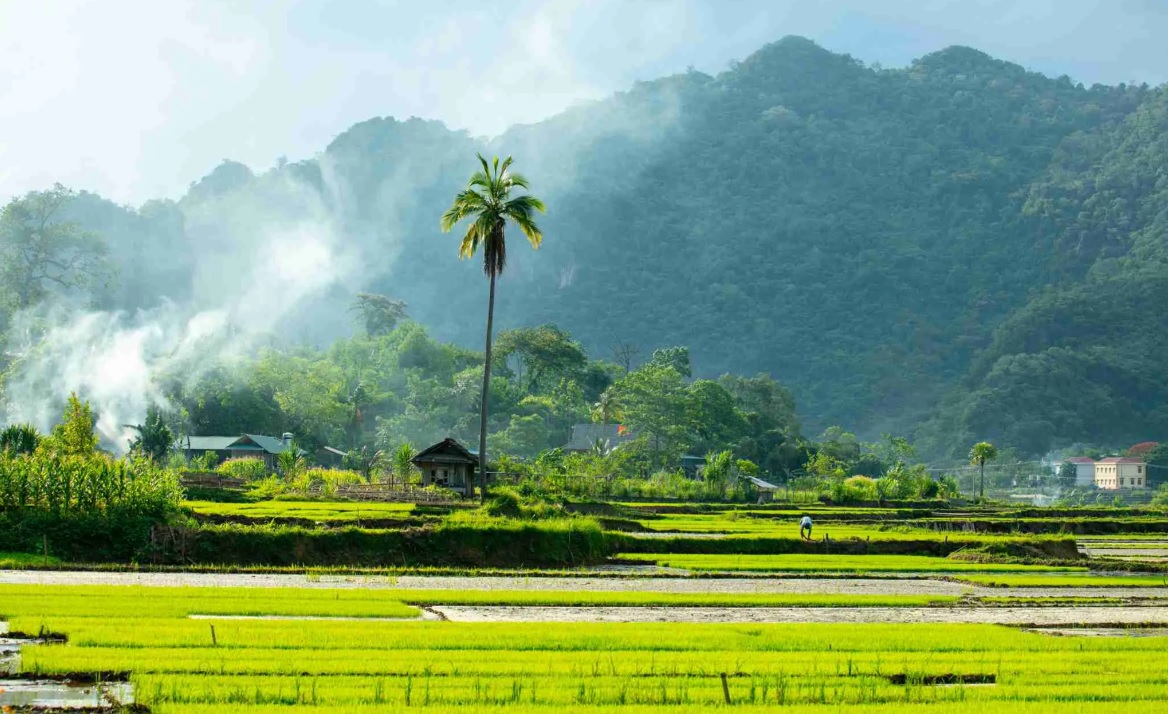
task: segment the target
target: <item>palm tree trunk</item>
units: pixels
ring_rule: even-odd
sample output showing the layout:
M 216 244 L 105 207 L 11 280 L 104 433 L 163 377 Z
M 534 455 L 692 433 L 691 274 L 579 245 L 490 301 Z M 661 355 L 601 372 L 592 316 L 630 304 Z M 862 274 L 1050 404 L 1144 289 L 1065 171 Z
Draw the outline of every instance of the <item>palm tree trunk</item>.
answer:
M 479 473 L 480 501 L 485 503 L 486 491 L 487 447 L 487 431 L 489 411 L 489 388 L 491 371 L 492 349 L 493 311 L 495 302 L 496 274 L 490 273 L 490 281 L 487 322 L 486 327 L 485 356 L 481 405 L 479 447 Z

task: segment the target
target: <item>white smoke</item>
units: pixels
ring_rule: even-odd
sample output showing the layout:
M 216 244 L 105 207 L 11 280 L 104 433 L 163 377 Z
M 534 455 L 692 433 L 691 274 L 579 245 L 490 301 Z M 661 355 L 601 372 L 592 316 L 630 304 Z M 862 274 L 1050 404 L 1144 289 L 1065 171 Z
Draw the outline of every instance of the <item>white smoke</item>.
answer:
M 191 384 L 215 366 L 241 364 L 241 358 L 288 326 L 305 307 L 342 282 L 353 279 L 362 263 L 358 242 L 347 240 L 316 194 L 286 182 L 281 199 L 285 206 L 290 194 L 298 199 L 292 220 L 283 210 L 266 215 L 252 205 L 228 219 L 233 225 L 193 270 L 191 304 L 165 303 L 153 309 L 132 313 L 79 310 L 75 305 L 60 304 L 18 314 L 8 351 L 16 360 L 5 388 L 7 422 L 30 422 L 45 432 L 59 419 L 61 406 L 71 392 L 90 402 L 97 417 L 97 428 L 107 445 L 124 451 L 133 432 L 125 425 L 142 423 L 149 405 L 170 409 L 162 389 L 163 377 Z

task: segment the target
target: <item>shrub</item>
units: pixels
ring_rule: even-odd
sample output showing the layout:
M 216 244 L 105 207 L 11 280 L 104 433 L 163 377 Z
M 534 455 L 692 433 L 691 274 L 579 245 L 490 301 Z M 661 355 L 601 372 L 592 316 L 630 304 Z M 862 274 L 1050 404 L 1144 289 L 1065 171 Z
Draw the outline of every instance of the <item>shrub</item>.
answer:
M 33 453 L 41 443 L 41 436 L 34 426 L 30 424 L 15 424 L 7 427 L 0 434 L 0 450 L 13 455 L 25 455 Z
M 878 488 L 875 480 L 866 476 L 853 476 L 842 480 L 832 480 L 830 487 L 830 493 L 833 503 L 851 503 L 878 500 Z
M 1168 506 L 1168 483 L 1160 485 L 1156 493 L 1152 499 L 1151 504 L 1155 506 Z
M 565 511 L 562 504 L 549 502 L 546 498 L 526 496 L 521 496 L 519 492 L 511 488 L 501 487 L 490 490 L 491 499 L 479 510 L 486 515 L 496 517 L 505 517 L 529 520 L 540 520 L 565 516 Z
M 243 458 L 234 458 L 226 460 L 215 469 L 217 473 L 232 478 L 242 479 L 246 482 L 258 481 L 268 476 L 268 470 L 266 464 L 261 458 L 245 457 Z

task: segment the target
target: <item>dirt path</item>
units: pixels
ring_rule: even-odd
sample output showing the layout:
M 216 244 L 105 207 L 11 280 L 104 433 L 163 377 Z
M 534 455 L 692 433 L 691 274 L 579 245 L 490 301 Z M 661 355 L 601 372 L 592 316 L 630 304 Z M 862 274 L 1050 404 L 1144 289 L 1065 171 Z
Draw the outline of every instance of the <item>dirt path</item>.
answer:
M 189 586 L 212 587 L 270 587 L 349 588 L 424 590 L 503 590 L 753 594 L 784 593 L 789 594 L 958 595 L 971 592 L 972 586 L 939 580 L 901 580 L 890 578 L 748 578 L 636 577 L 630 578 L 608 577 L 400 576 L 314 576 L 278 574 L 145 573 L 46 571 L 0 571 L 0 584 Z M 1003 594 L 1003 589 L 993 589 L 994 594 Z
M 1121 607 L 893 608 L 868 607 L 786 608 L 601 607 L 444 607 L 431 608 L 453 622 L 660 622 L 717 623 L 957 623 L 1053 626 L 1063 625 L 1168 624 L 1168 607 Z
M 1128 588 L 1063 587 L 1059 588 L 1013 588 L 981 587 L 938 579 L 872 578 L 792 578 L 770 577 L 725 578 L 662 577 L 621 577 L 383 576 L 309 576 L 298 574 L 133 573 L 121 572 L 38 571 L 0 571 L 0 584 L 180 586 L 187 587 L 275 587 L 434 590 L 491 590 L 745 594 L 933 595 L 960 595 L 1030 597 L 1090 596 L 1124 598 L 1168 598 L 1168 587 Z

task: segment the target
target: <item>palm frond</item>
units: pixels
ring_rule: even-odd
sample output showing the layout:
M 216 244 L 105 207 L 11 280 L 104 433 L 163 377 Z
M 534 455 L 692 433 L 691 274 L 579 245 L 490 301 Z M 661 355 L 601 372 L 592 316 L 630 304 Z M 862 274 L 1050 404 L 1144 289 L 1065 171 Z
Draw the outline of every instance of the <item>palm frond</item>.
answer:
M 504 207 L 504 214 L 517 225 L 527 238 L 533 248 L 539 248 L 542 242 L 542 232 L 534 221 L 533 212 L 537 210 L 543 213 L 544 205 L 540 200 L 531 196 L 525 195 L 509 200 Z
M 482 195 L 472 190 L 467 190 L 457 194 L 451 207 L 443 215 L 441 221 L 441 227 L 444 232 L 448 232 L 461 220 L 483 209 L 487 204 Z
M 529 189 L 529 184 L 528 180 L 524 175 L 517 173 L 510 173 L 505 176 L 504 181 L 508 189 L 519 187 L 517 188 Z
M 493 276 L 502 272 L 506 264 L 505 222 L 509 219 L 523 232 L 533 247 L 538 248 L 542 241 L 542 233 L 534 221 L 535 212 L 546 212 L 543 202 L 531 195 L 511 197 L 512 189 L 529 189 L 529 183 L 524 175 L 509 172 L 514 161 L 511 155 L 502 160 L 496 155 L 489 160 L 479 152 L 477 156 L 481 168 L 472 175 L 465 190 L 456 195 L 454 202 L 441 218 L 442 230 L 448 231 L 465 219 L 473 219 L 460 243 L 459 254 L 462 259 L 470 258 L 483 251 L 484 273 Z
M 460 259 L 468 259 L 473 257 L 483 239 L 479 232 L 479 227 L 477 222 L 470 225 L 460 245 L 459 252 Z

